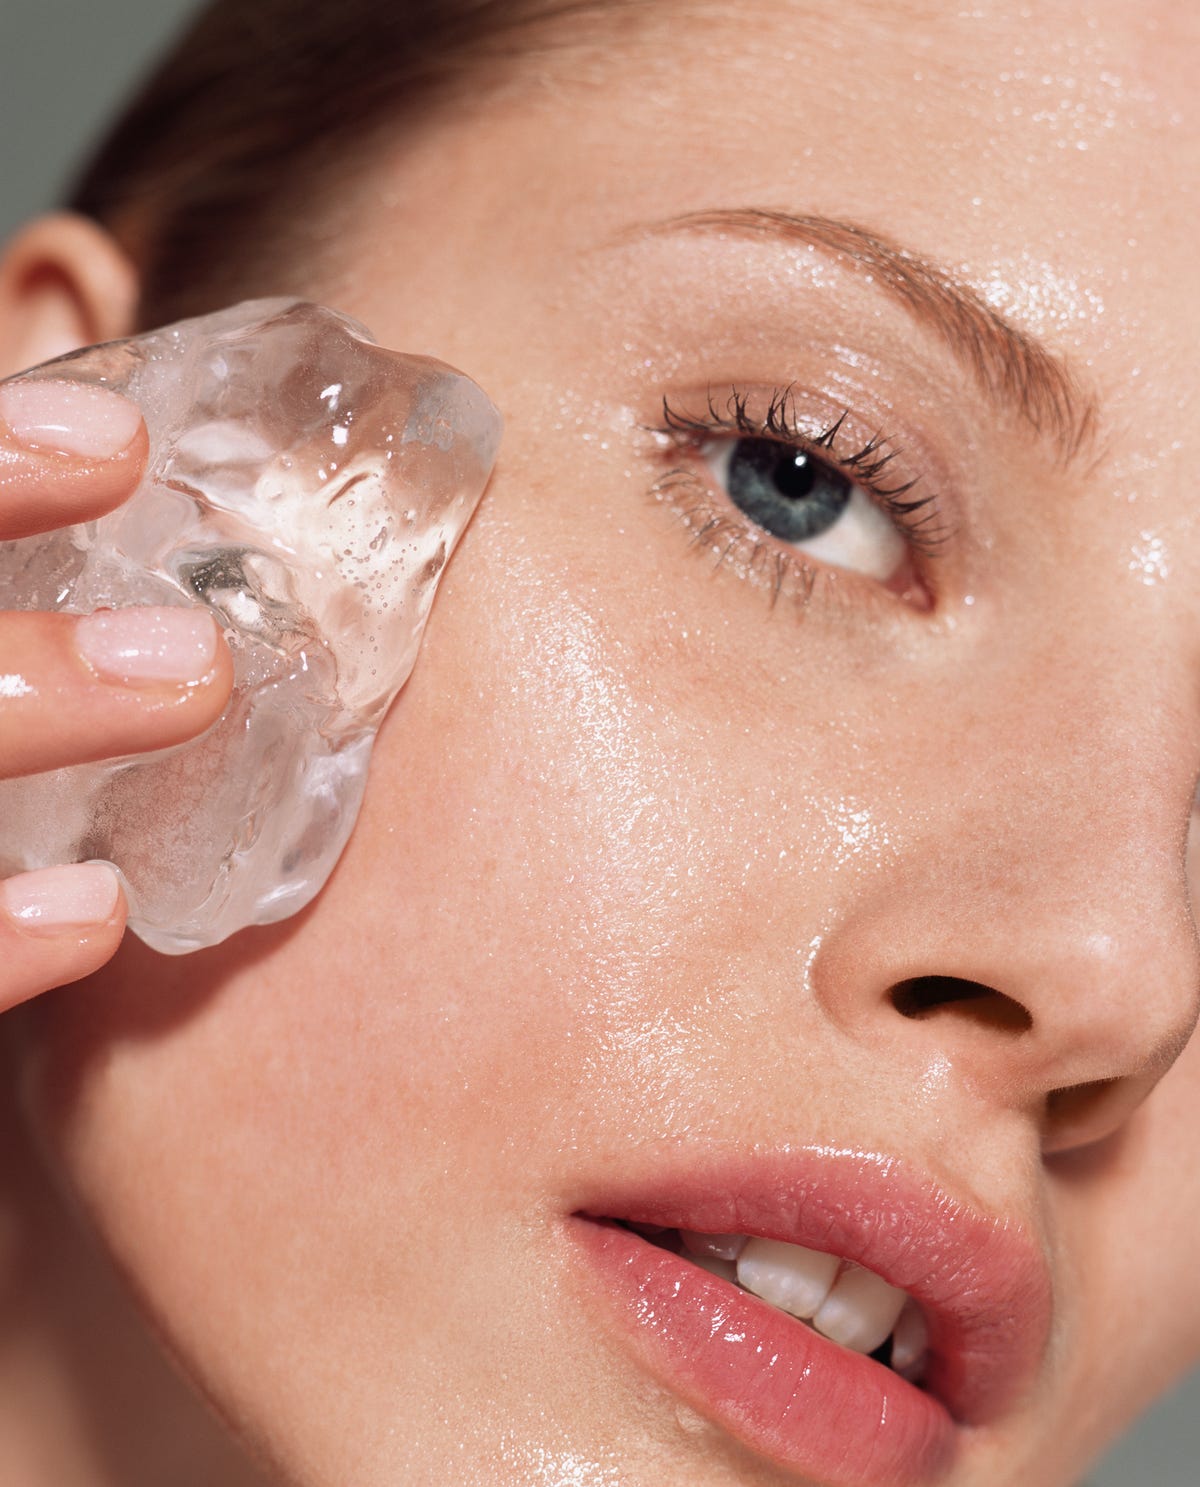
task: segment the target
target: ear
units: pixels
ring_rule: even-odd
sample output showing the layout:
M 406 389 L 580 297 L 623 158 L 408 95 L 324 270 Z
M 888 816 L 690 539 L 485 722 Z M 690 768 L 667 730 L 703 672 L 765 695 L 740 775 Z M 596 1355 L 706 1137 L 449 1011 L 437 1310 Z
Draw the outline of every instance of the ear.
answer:
M 87 345 L 132 334 L 140 292 L 138 274 L 131 260 L 112 236 L 91 220 L 69 213 L 57 213 L 37 218 L 11 238 L 0 253 L 0 378 Z

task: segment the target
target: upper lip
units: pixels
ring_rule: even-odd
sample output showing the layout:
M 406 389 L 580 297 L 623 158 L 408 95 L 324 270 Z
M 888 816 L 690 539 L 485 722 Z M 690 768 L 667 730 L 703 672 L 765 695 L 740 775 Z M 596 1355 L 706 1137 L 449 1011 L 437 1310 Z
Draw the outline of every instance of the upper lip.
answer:
M 1043 1252 L 1028 1230 L 1014 1220 L 980 1213 L 896 1157 L 876 1152 L 824 1147 L 806 1147 L 705 1162 L 655 1161 L 653 1174 L 593 1195 L 578 1211 L 585 1217 L 617 1219 L 702 1232 L 756 1235 L 838 1255 L 866 1267 L 909 1294 L 923 1310 L 929 1329 L 929 1352 L 924 1385 L 959 1424 L 980 1425 L 1008 1410 L 1031 1388 L 1045 1351 L 1051 1319 L 1051 1283 Z

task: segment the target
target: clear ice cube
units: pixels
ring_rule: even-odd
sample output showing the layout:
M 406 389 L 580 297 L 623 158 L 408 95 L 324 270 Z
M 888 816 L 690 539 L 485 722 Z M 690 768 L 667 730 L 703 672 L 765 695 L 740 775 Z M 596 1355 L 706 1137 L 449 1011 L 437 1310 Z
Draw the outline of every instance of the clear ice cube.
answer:
M 99 521 L 0 545 L 0 608 L 88 612 L 105 606 L 206 604 L 219 619 L 235 659 L 235 687 L 225 714 L 201 739 L 171 749 L 0 782 L 0 875 L 71 861 L 109 859 L 123 874 L 133 930 L 157 951 L 180 953 L 217 943 L 242 927 L 284 919 L 312 900 L 332 871 L 357 817 L 375 730 L 412 669 L 439 576 L 478 503 L 498 450 L 502 421 L 485 394 L 469 378 L 432 359 L 386 351 L 357 322 L 320 306 L 279 299 L 252 302 L 126 341 L 93 347 L 26 373 L 22 377 L 99 383 L 126 394 L 143 408 L 152 447 L 146 475 L 132 500 Z

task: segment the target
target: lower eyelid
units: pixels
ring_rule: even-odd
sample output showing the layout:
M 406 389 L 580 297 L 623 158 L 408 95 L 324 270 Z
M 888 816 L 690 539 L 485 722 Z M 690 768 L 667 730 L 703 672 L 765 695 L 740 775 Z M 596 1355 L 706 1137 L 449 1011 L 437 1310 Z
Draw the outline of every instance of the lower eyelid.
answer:
M 724 568 L 763 591 L 773 609 L 781 599 L 792 600 L 802 609 L 808 605 L 821 578 L 836 579 L 834 571 L 785 550 L 771 535 L 754 525 L 733 506 L 712 492 L 697 473 L 678 466 L 667 472 L 650 489 L 651 498 L 671 511 L 691 534 L 690 549 L 711 561 L 713 574 Z

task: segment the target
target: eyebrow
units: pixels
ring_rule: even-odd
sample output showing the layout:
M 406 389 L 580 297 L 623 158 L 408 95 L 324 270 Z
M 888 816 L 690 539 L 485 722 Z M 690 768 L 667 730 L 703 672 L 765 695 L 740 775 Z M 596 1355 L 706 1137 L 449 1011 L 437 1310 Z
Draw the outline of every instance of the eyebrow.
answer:
M 636 236 L 681 230 L 712 231 L 779 238 L 825 251 L 860 270 L 923 325 L 931 329 L 968 368 L 994 402 L 1016 413 L 1039 435 L 1053 442 L 1064 465 L 1071 463 L 1094 441 L 1100 421 L 1097 397 L 1082 386 L 1064 360 L 1010 322 L 972 286 L 943 267 L 878 232 L 845 220 L 814 215 L 795 215 L 773 210 L 745 208 L 703 210 L 635 228 Z

